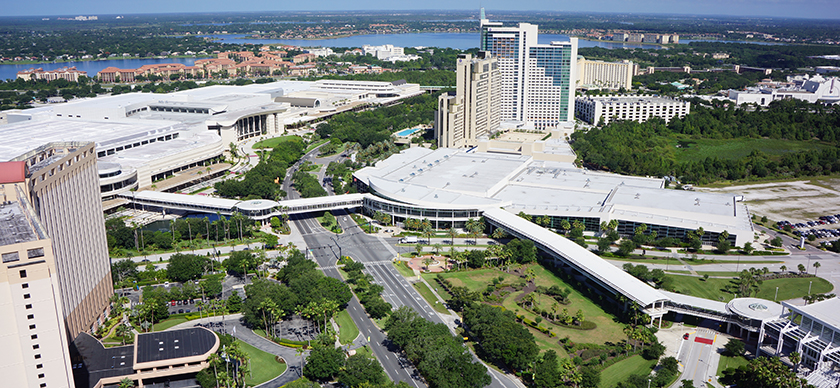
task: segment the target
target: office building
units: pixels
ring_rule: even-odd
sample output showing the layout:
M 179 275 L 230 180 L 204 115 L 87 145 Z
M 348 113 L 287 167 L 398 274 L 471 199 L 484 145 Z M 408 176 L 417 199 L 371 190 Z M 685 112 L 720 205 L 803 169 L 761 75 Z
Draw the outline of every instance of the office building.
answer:
M 606 97 L 587 97 L 577 98 L 575 102 L 575 113 L 578 118 L 592 124 L 606 124 L 618 120 L 624 120 L 644 122 L 653 117 L 659 117 L 667 123 L 674 117 L 682 118 L 690 112 L 690 102 L 682 101 L 664 97 L 638 96 L 608 96 Z
M 477 137 L 486 136 L 499 127 L 500 119 L 499 111 L 501 76 L 497 61 L 487 52 L 479 52 L 475 59 L 469 54 L 458 55 L 456 75 L 456 91 L 454 95 L 443 94 L 439 97 L 436 115 L 435 135 L 438 140 L 438 146 L 455 148 L 476 145 Z
M 617 89 L 624 88 L 628 90 L 632 88 L 632 80 L 638 65 L 626 60 L 618 62 L 610 62 L 587 60 L 583 56 L 578 56 L 576 68 L 577 72 L 576 87 L 581 88 L 608 89 Z
M 481 18 L 480 49 L 489 52 L 497 59 L 501 73 L 501 120 L 533 122 L 535 127 L 540 130 L 551 129 L 561 122 L 574 121 L 573 103 L 574 98 L 575 69 L 577 54 L 577 38 L 572 38 L 567 42 L 538 43 L 538 26 L 522 22 L 517 27 L 507 26 Z
M 375 46 L 367 45 L 363 45 L 362 48 L 364 55 L 371 55 L 379 59 L 384 60 L 391 57 L 399 57 L 405 55 L 403 47 L 396 47 L 390 44 L 386 44 L 384 45 Z
M 752 87 L 745 90 L 729 90 L 728 94 L 728 98 L 737 104 L 750 103 L 762 106 L 766 106 L 774 101 L 786 99 L 797 99 L 806 101 L 812 103 L 836 104 L 840 103 L 840 78 L 836 77 L 826 78 L 816 75 L 806 80 L 799 86 L 779 88 L 759 87 Z
M 14 387 L 73 387 L 72 373 L 68 347 L 69 340 L 65 328 L 65 316 L 62 300 L 58 266 L 53 253 L 53 242 L 32 206 L 27 179 L 28 165 L 22 161 L 0 163 L 0 257 L 0 338 L 0 372 L 3 377 L 3 386 Z

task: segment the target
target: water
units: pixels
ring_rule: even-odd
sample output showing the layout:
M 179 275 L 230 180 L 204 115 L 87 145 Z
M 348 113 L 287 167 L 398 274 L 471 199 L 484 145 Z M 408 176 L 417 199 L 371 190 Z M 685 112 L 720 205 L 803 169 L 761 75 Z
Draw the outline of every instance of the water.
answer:
M 751 41 L 729 40 L 702 39 L 694 39 L 696 40 L 688 39 L 684 39 L 686 40 L 681 39 L 680 42 L 682 44 L 688 44 L 692 42 L 706 42 L 729 43 L 746 44 L 769 45 L 786 45 L 786 43 L 773 42 Z
M 124 69 L 131 69 L 138 68 L 144 65 L 166 63 L 181 63 L 190 66 L 194 65 L 195 61 L 204 58 L 138 58 L 136 59 L 102 60 L 90 61 L 81 61 L 54 63 L 24 64 L 4 64 L 0 65 L 0 79 L 14 79 L 19 71 L 27 70 L 31 68 L 42 68 L 45 70 L 52 70 L 64 67 L 70 67 L 75 66 L 77 70 L 86 71 L 88 76 L 92 78 L 100 71 L 111 66 Z
M 410 135 L 416 132 L 421 130 L 421 128 L 408 128 L 410 129 L 405 129 L 400 131 L 395 134 L 398 136 L 405 137 Z
M 315 39 L 311 40 L 297 39 L 255 39 L 246 34 L 202 35 L 213 38 L 223 43 L 263 45 L 268 44 L 282 44 L 307 47 L 360 47 L 364 45 L 379 45 L 390 44 L 400 47 L 415 47 L 419 46 L 464 49 L 477 48 L 479 41 L 479 33 L 422 33 L 400 34 L 379 34 L 363 35 L 330 39 Z M 580 39 L 578 47 L 601 47 L 610 49 L 625 48 L 662 49 L 659 45 L 604 41 L 591 41 Z M 540 34 L 538 39 L 539 43 L 547 44 L 553 41 L 567 41 L 569 36 L 552 34 Z

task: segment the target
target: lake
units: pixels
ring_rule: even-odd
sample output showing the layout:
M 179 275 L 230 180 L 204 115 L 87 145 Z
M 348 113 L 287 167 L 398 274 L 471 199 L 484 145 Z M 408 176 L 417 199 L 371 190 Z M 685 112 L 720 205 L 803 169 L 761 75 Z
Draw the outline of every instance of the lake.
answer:
M 93 77 L 100 71 L 111 66 L 124 69 L 131 69 L 138 68 L 144 65 L 166 63 L 181 63 L 191 67 L 195 61 L 204 58 L 137 58 L 135 59 L 103 60 L 89 61 L 81 61 L 54 63 L 24 64 L 4 64 L 0 65 L 0 79 L 14 79 L 19 71 L 27 70 L 31 68 L 42 68 L 45 70 L 52 70 L 64 67 L 70 67 L 74 66 L 81 71 L 86 71 L 89 77 Z
M 224 43 L 241 44 L 254 44 L 258 45 L 271 44 L 285 44 L 294 46 L 313 47 L 360 47 L 364 45 L 379 45 L 390 44 L 400 47 L 416 47 L 420 46 L 464 49 L 477 48 L 479 41 L 479 33 L 421 33 L 399 34 L 379 34 L 363 35 L 330 39 L 305 40 L 301 39 L 255 39 L 246 34 L 201 35 L 212 38 Z M 607 41 L 591 41 L 580 39 L 578 47 L 600 47 L 612 49 L 625 48 L 661 49 L 663 47 L 657 45 L 615 42 Z M 563 41 L 568 40 L 568 36 L 551 34 L 540 34 L 538 39 L 539 43 L 547 44 L 553 41 Z

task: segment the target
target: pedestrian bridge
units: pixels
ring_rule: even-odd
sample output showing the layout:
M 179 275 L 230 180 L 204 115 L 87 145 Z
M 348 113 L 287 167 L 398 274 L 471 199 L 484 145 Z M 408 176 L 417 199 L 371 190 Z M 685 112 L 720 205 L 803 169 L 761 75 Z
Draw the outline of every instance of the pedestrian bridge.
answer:
M 229 216 L 238 213 L 260 222 L 265 222 L 275 216 L 280 217 L 285 214 L 289 215 L 332 210 L 360 208 L 364 200 L 365 194 L 351 194 L 312 198 L 296 199 L 280 201 L 262 200 L 253 200 L 243 201 L 205 196 L 158 192 L 154 191 L 142 191 L 122 194 L 121 197 L 129 200 L 137 205 L 172 211 L 181 211 L 214 214 Z
M 661 291 L 638 279 L 574 242 L 501 208 L 489 207 L 475 211 L 476 216 L 480 213 L 491 226 L 504 229 L 512 236 L 533 241 L 537 248 L 552 258 L 557 265 L 571 267 L 610 297 L 619 295 L 639 305 L 642 311 L 653 319 L 660 318 L 671 311 L 735 324 L 752 332 L 759 326 L 764 315 L 757 315 L 740 305 L 749 302 L 748 298 L 739 298 L 729 303 L 725 303 Z M 196 195 L 142 191 L 120 195 L 137 205 L 165 210 L 215 214 L 230 216 L 238 213 L 265 224 L 272 217 L 326 211 L 361 209 L 368 206 L 371 211 L 376 211 L 381 203 L 397 203 L 371 194 L 351 194 L 279 201 L 263 200 L 243 201 Z M 777 304 L 769 301 L 760 301 L 776 309 Z M 412 204 L 399 203 L 403 206 L 413 208 Z M 421 213 L 417 213 L 417 217 L 422 217 Z

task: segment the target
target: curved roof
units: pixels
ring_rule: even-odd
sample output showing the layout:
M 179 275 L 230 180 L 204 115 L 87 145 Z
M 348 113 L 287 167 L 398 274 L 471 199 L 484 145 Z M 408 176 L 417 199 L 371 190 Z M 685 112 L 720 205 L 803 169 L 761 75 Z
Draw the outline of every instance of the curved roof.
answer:
M 253 200 L 243 201 L 236 204 L 235 207 L 241 210 L 246 211 L 254 211 L 269 210 L 281 205 L 275 201 L 260 199 Z
M 757 298 L 736 298 L 729 302 L 726 307 L 729 312 L 745 318 L 757 320 L 762 320 L 779 317 L 783 311 L 783 306 L 773 301 Z

